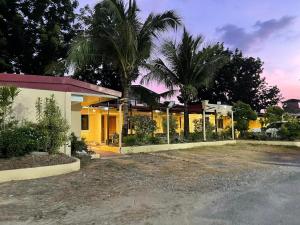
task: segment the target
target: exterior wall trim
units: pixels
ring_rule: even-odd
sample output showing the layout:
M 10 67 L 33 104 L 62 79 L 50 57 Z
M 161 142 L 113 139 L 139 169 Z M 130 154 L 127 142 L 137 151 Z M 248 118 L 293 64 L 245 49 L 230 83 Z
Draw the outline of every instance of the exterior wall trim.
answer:
M 176 150 L 193 148 L 198 147 L 213 146 L 217 146 L 235 144 L 237 143 L 236 140 L 228 140 L 224 141 L 206 142 L 182 143 L 183 144 L 173 144 L 167 145 L 169 144 L 158 145 L 138 146 L 122 147 L 121 149 L 121 154 L 140 153 L 154 152 L 163 151 Z

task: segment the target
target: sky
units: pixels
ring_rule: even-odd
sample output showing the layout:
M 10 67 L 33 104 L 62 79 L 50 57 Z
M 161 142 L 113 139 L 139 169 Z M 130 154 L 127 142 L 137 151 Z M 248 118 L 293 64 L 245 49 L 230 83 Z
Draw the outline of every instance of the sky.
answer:
M 195 35 L 203 34 L 206 43 L 223 42 L 228 48 L 240 48 L 246 56 L 259 57 L 264 63 L 264 70 L 263 75 L 266 79 L 269 85 L 277 85 L 280 89 L 282 94 L 285 99 L 294 98 L 300 98 L 300 0 L 136 0 L 141 10 L 141 18 L 144 19 L 148 14 L 152 12 L 156 13 L 171 9 L 176 11 L 180 15 L 187 30 Z M 164 92 L 164 86 L 154 83 L 147 86 L 151 89 L 158 92 Z M 177 33 L 171 32 L 161 38 L 166 39 L 171 38 L 176 39 L 181 33 L 180 29 Z M 92 6 L 98 1 L 94 0 L 79 0 L 81 7 L 87 4 Z

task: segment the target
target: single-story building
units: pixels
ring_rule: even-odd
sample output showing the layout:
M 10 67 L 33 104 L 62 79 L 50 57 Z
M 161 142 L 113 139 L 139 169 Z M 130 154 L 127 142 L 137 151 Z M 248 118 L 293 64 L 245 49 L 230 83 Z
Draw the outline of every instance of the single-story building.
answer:
M 90 105 L 109 101 L 113 99 L 117 99 L 121 97 L 121 92 L 75 80 L 68 77 L 59 77 L 45 76 L 27 75 L 5 74 L 0 74 L 0 86 L 14 86 L 19 88 L 20 92 L 14 102 L 14 111 L 16 119 L 20 121 L 25 120 L 34 122 L 36 119 L 36 110 L 35 105 L 38 98 L 45 98 L 54 95 L 63 115 L 68 122 L 70 127 L 70 132 L 74 132 L 77 137 L 85 136 L 86 128 L 90 131 L 94 131 L 95 135 L 99 135 L 101 137 L 103 131 L 107 130 L 106 114 L 104 117 L 99 117 L 99 123 L 88 124 L 88 120 L 82 115 Z M 60 150 L 66 154 L 70 154 L 70 145 L 66 145 Z M 102 126 L 103 129 L 97 134 L 98 130 L 98 126 Z M 89 112 L 91 117 L 94 115 L 93 112 Z
M 113 142 L 114 137 L 119 135 L 123 118 L 123 114 L 119 112 L 119 99 L 122 94 L 121 92 L 102 87 L 73 79 L 69 77 L 62 77 L 8 74 L 0 74 L 0 86 L 14 86 L 20 88 L 20 93 L 15 100 L 14 105 L 14 111 L 16 119 L 20 121 L 24 120 L 36 122 L 36 110 L 35 105 L 38 98 L 44 98 L 54 96 L 65 118 L 68 122 L 70 126 L 70 132 L 74 132 L 77 137 L 84 138 L 87 142 L 92 150 L 113 151 L 120 152 L 118 147 L 107 146 Z M 160 102 L 160 95 L 146 88 L 139 85 L 133 85 L 132 90 L 137 89 L 137 91 L 130 94 L 129 105 L 129 116 L 142 115 L 148 116 L 156 121 L 157 127 L 155 134 L 164 133 L 163 122 L 167 117 L 166 112 L 167 104 Z M 206 114 L 205 118 L 206 124 L 210 123 L 218 132 L 230 128 L 232 124 L 230 115 L 226 112 L 217 112 L 212 110 Z M 182 134 L 184 129 L 184 106 L 176 104 L 170 109 L 170 113 L 177 123 L 176 133 Z M 203 111 L 201 103 L 195 103 L 188 106 L 190 133 L 194 132 L 194 120 L 202 120 Z M 250 129 L 262 127 L 258 119 L 257 121 L 250 121 Z M 60 151 L 70 155 L 70 145 L 66 144 Z M 129 135 L 134 133 L 133 127 L 129 123 Z M 144 93 L 147 98 L 144 98 L 138 93 Z M 157 102 L 153 105 L 149 105 L 153 100 Z M 149 99 L 152 95 L 153 99 Z

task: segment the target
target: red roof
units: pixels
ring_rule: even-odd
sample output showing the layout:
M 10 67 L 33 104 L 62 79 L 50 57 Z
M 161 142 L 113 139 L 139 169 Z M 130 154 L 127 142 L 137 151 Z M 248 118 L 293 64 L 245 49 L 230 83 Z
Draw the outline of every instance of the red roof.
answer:
M 116 97 L 121 97 L 121 92 L 106 88 L 84 82 L 67 77 L 40 76 L 34 75 L 5 74 L 0 73 L 0 85 L 5 86 L 14 86 L 22 88 L 26 88 L 44 90 L 49 90 L 66 92 L 81 93 L 87 94 L 110 95 Z

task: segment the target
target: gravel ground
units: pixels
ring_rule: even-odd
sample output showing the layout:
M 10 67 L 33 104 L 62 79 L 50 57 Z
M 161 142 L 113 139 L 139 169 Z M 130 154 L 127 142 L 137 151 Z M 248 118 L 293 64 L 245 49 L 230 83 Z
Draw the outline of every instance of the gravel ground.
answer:
M 163 152 L 159 153 L 131 155 L 123 158 L 85 162 L 81 171 L 66 175 L 29 181 L 12 182 L 0 184 L 0 225 L 21 224 L 39 225 L 50 224 L 74 225 L 111 224 L 141 224 L 145 225 L 160 224 L 169 225 L 207 224 L 215 225 L 224 224 L 299 224 L 300 219 L 299 210 L 300 193 L 298 189 L 300 182 L 300 150 L 294 148 L 248 145 L 236 145 L 232 146 L 208 147 L 198 149 Z
M 21 157 L 16 157 L 8 159 L 0 159 L 0 170 L 7 170 L 23 168 L 29 168 L 42 166 L 46 166 L 62 164 L 70 163 L 75 161 L 74 159 L 70 157 L 63 154 L 57 154 L 53 155 L 28 155 Z

